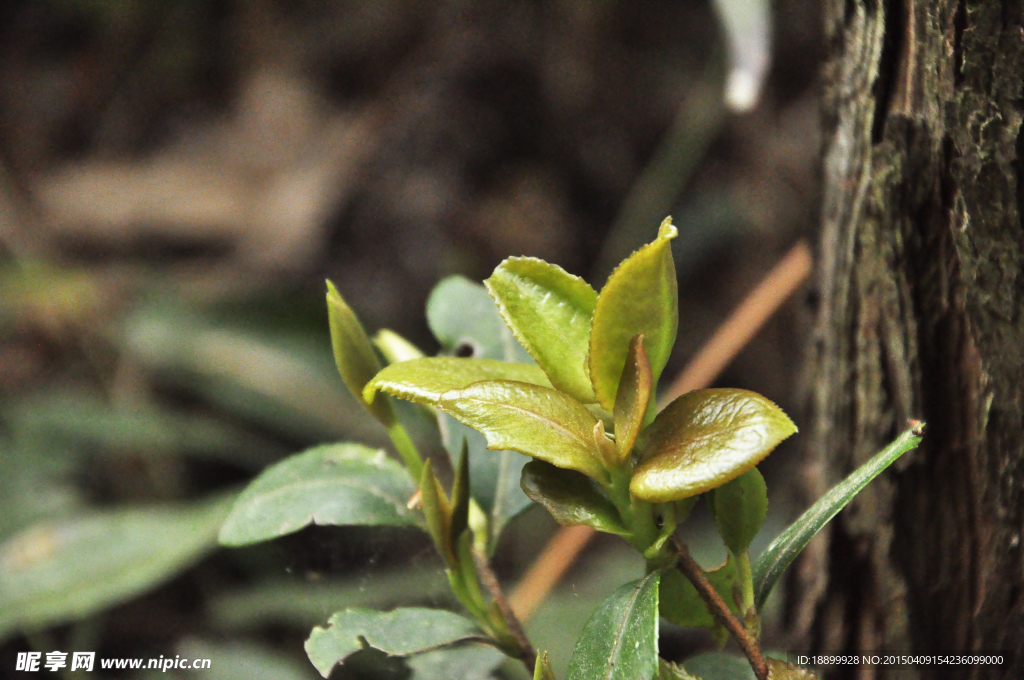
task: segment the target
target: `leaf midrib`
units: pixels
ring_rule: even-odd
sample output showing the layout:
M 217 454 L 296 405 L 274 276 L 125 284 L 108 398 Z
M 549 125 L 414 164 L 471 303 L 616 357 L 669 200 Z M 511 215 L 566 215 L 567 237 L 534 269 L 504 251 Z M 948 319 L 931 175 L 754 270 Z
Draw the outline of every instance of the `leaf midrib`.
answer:
M 615 668 L 615 664 L 613 660 L 617 657 L 623 640 L 625 636 L 625 630 L 628 629 L 628 625 L 623 625 L 621 633 L 615 639 L 606 664 L 606 673 L 603 678 L 610 680 Z M 644 589 L 648 576 L 639 583 L 632 594 L 626 614 L 622 619 L 623 623 L 628 623 L 640 593 Z

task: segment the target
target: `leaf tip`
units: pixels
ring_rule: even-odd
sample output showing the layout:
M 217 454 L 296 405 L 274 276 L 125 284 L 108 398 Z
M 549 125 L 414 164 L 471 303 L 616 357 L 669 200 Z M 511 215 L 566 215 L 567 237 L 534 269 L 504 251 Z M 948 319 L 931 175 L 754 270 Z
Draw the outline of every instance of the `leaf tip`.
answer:
M 662 222 L 659 228 L 658 239 L 668 239 L 666 240 L 674 239 L 678 234 L 678 229 L 674 226 L 671 216 L 667 216 Z

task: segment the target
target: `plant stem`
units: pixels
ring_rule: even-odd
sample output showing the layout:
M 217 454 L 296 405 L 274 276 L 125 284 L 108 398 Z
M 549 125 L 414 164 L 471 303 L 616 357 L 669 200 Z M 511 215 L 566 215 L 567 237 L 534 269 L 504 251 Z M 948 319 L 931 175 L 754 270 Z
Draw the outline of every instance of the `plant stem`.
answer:
M 474 550 L 473 557 L 476 568 L 480 578 L 501 615 L 509 633 L 517 648 L 516 654 L 526 667 L 528 672 L 532 673 L 536 663 L 536 653 L 525 632 L 519 620 L 512 609 L 488 561 L 486 555 Z
M 745 627 L 731 612 L 725 602 L 707 579 L 702 569 L 690 555 L 687 548 L 676 536 L 671 539 L 679 555 L 679 568 L 687 577 L 707 604 L 710 611 L 733 636 L 747 657 L 758 680 L 767 680 L 769 671 L 765 660 L 757 641 L 747 631 Z
M 422 470 L 422 459 L 416 447 L 404 427 L 396 418 L 392 424 L 388 425 L 387 430 L 388 434 L 414 480 L 419 480 Z
M 748 550 L 742 550 L 736 557 L 737 576 L 741 590 L 741 601 L 737 603 L 748 631 L 756 640 L 760 635 L 760 624 L 756 608 L 754 604 L 754 597 L 752 569 Z

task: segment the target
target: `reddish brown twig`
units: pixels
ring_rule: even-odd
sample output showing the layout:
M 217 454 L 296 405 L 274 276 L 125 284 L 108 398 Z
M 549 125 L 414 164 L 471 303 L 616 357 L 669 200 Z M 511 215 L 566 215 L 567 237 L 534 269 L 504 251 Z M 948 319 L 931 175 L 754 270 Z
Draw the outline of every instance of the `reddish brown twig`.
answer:
M 691 582 L 707 605 L 710 611 L 737 641 L 750 663 L 758 680 L 768 680 L 768 666 L 757 642 L 738 619 L 732 614 L 724 600 L 707 579 L 702 569 L 690 555 L 685 545 L 673 536 L 673 543 L 679 555 L 678 567 Z

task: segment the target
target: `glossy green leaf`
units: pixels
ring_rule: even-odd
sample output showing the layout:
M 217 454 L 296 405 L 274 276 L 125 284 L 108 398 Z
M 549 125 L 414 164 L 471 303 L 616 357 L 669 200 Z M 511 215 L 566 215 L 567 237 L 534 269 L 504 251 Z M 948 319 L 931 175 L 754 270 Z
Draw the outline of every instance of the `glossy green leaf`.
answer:
M 651 399 L 653 384 L 651 369 L 643 344 L 644 335 L 636 335 L 630 341 L 626 361 L 623 368 L 614 408 L 614 416 L 616 443 L 620 460 L 625 460 L 629 455 L 642 428 Z
M 922 440 L 923 424 L 904 432 L 894 441 L 830 490 L 783 532 L 762 552 L 753 568 L 753 575 L 756 607 L 760 609 L 783 572 L 819 530 L 826 524 L 871 481 L 906 452 L 915 449 Z
M 658 607 L 659 572 L 654 572 L 644 578 L 621 587 L 608 598 L 588 621 L 572 655 L 567 676 L 568 680 L 651 680 L 658 673 L 658 632 L 659 628 Z
M 327 297 L 328 313 L 332 346 L 337 367 L 347 387 L 381 423 L 387 426 L 394 422 L 395 418 L 390 405 L 385 399 L 374 403 L 363 399 L 363 390 L 366 385 L 381 369 L 381 365 L 362 324 L 331 282 L 327 281 L 328 292 Z
M 458 276 L 445 279 L 433 290 L 427 305 L 428 322 L 444 351 L 450 353 L 471 351 L 474 358 L 529 363 L 534 361 L 514 338 L 484 286 Z M 503 528 L 509 520 L 531 504 L 519 486 L 521 470 L 529 458 L 517 452 L 506 450 L 489 452 L 485 436 L 443 413 L 438 413 L 437 422 L 453 468 L 457 465 L 464 441 L 468 442 L 472 496 L 488 517 L 489 543 L 492 549 Z
M 33 630 L 83 618 L 128 600 L 168 580 L 216 548 L 217 532 L 234 497 L 221 497 L 196 504 L 95 511 L 77 516 L 37 523 L 0 544 L 0 638 L 16 630 Z
M 422 505 L 428 531 L 446 563 L 451 566 L 456 563 L 455 554 L 453 548 L 454 544 L 450 537 L 452 522 L 452 512 L 450 502 L 433 472 L 431 460 L 427 459 L 423 466 L 420 485 Z
M 706 603 L 686 576 L 676 568 L 663 572 L 660 588 L 660 613 L 666 620 L 681 626 L 714 628 L 718 623 L 707 607 Z M 733 585 L 737 578 L 734 558 L 730 555 L 725 563 L 715 569 L 704 572 L 709 581 L 734 613 L 738 610 L 733 593 Z
M 677 284 L 670 242 L 678 234 L 669 217 L 665 219 L 655 241 L 638 250 L 615 269 L 599 294 L 593 318 L 589 349 L 589 371 L 598 400 L 605 409 L 612 410 L 616 401 L 619 381 L 625 364 L 631 338 L 638 334 L 644 334 L 644 346 L 650 363 L 653 385 L 657 381 L 669 358 L 675 340 L 678 323 L 678 301 Z
M 373 343 L 385 358 L 389 365 L 425 357 L 424 353 L 412 343 L 397 333 L 388 329 L 382 329 L 373 337 Z
M 381 371 L 366 385 L 363 394 L 368 403 L 373 401 L 378 390 L 403 399 L 436 405 L 444 393 L 466 387 L 477 382 L 489 380 L 510 380 L 550 387 L 550 383 L 541 369 L 534 364 L 519 364 L 486 359 L 468 359 L 448 357 L 427 357 L 391 365 Z
M 763 477 L 756 466 L 709 493 L 708 499 L 720 534 L 731 551 L 736 554 L 748 549 L 751 543 L 763 524 L 767 513 L 768 502 L 766 485 Z
M 702 680 L 702 679 L 692 675 L 682 666 L 659 658 L 659 671 L 658 680 Z
M 446 351 L 476 358 L 487 358 L 528 364 L 534 360 L 519 344 L 502 318 L 494 302 L 483 285 L 472 282 L 461 276 L 453 276 L 440 281 L 431 293 L 426 306 L 426 314 L 429 327 Z
M 450 540 L 453 545 L 457 543 L 460 536 L 468 527 L 468 522 L 470 495 L 470 465 L 468 455 L 468 444 L 464 442 L 463 449 L 456 467 L 455 476 L 452 492 L 452 517 L 450 531 Z
M 422 608 L 401 608 L 390 612 L 381 612 L 363 609 L 347 609 L 334 614 L 329 620 L 327 628 L 315 627 L 305 644 L 306 652 L 314 666 L 326 679 L 336 665 L 343 664 L 348 657 L 362 649 L 361 639 L 370 647 L 392 656 L 407 656 L 448 646 L 462 641 L 487 639 L 473 621 L 453 613 L 441 610 Z
M 728 482 L 758 464 L 783 440 L 797 431 L 796 426 L 773 402 L 753 392 L 736 389 L 706 389 L 689 392 L 679 397 L 660 413 L 648 429 L 644 459 L 631 481 L 630 490 L 635 496 L 651 502 L 664 502 L 678 500 L 704 492 Z
M 495 380 L 475 383 L 465 388 L 446 392 L 437 403 L 437 407 L 485 435 L 490 449 L 510 449 L 548 462 L 559 467 L 577 470 L 597 479 L 603 478 L 605 473 L 593 436 L 593 429 L 597 421 L 586 408 L 570 397 L 554 389 L 507 380 Z
M 544 370 L 555 387 L 584 403 L 593 403 L 596 399 L 588 372 L 587 358 L 591 325 L 598 294 L 581 278 L 569 274 L 560 267 L 536 258 L 514 257 L 505 260 L 484 283 L 497 305 L 501 315 L 519 342 Z
M 219 533 L 222 545 L 239 546 L 272 539 L 298 530 L 308 525 L 410 525 L 418 523 L 417 515 L 405 506 L 416 490 L 406 470 L 382 451 L 355 444 L 342 443 L 318 446 L 273 465 L 256 478 L 239 496 Z
M 587 525 L 602 532 L 623 535 L 629 532 L 622 526 L 618 512 L 612 503 L 597 491 L 587 477 L 573 470 L 563 469 L 539 460 L 530 461 L 523 469 L 521 484 L 526 495 L 547 509 L 558 523 L 564 526 L 577 525 Z
M 756 677 L 747 659 L 739 655 L 716 651 L 699 654 L 689 658 L 683 662 L 685 669 L 703 680 L 756 680 Z

